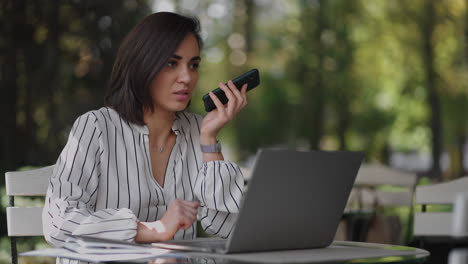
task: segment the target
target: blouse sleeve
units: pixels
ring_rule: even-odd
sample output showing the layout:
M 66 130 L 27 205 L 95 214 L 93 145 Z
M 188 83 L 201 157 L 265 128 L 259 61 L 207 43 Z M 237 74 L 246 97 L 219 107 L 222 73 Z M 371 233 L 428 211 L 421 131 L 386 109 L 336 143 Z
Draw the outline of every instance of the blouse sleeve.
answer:
M 203 228 L 207 233 L 225 238 L 229 236 L 236 220 L 243 193 L 244 182 L 242 173 L 239 167 L 234 163 L 227 161 L 212 161 L 205 162 L 199 171 L 195 185 L 195 193 L 200 202 L 200 207 L 198 217 Z
M 136 237 L 137 218 L 129 208 L 115 209 L 109 208 L 101 210 L 95 210 L 96 202 L 99 186 L 100 168 L 101 164 L 100 157 L 103 151 L 100 143 L 102 133 L 95 115 L 91 112 L 78 118 L 74 124 L 67 143 L 59 157 L 53 174 L 50 179 L 42 217 L 44 234 L 47 241 L 53 245 L 59 247 L 67 240 L 67 234 L 78 235 L 85 235 L 131 241 Z

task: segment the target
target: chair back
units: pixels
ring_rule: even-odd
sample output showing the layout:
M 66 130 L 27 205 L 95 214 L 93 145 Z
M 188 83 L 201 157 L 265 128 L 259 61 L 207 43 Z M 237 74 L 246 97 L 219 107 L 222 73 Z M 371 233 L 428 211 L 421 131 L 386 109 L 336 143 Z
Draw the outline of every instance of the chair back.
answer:
M 417 182 L 417 175 L 413 173 L 405 172 L 382 165 L 374 164 L 364 164 L 359 171 L 350 198 L 350 205 L 358 203 L 359 207 L 368 208 L 374 208 L 376 204 L 380 206 L 411 206 L 413 202 L 413 194 L 415 186 Z M 398 189 L 398 191 L 387 191 L 381 190 L 377 187 L 385 185 L 403 187 Z
M 457 239 L 461 238 L 464 242 L 462 247 L 458 247 L 453 249 L 449 252 L 448 260 L 448 264 L 464 264 L 468 263 L 468 244 L 466 238 L 468 238 L 468 191 L 461 193 L 457 193 L 456 197 L 454 201 L 452 229 L 452 236 Z
M 347 240 L 364 241 L 379 243 L 401 244 L 409 240 L 411 232 L 402 233 L 401 228 L 401 219 L 396 215 L 387 215 L 381 214 L 379 209 L 387 207 L 405 206 L 409 208 L 407 220 L 408 225 L 412 223 L 412 208 L 414 189 L 417 182 L 417 175 L 414 173 L 404 172 L 387 166 L 376 164 L 363 164 L 360 169 L 350 195 L 345 213 L 347 224 Z M 385 186 L 391 186 L 391 188 L 380 188 Z
M 426 210 L 427 205 L 453 205 L 457 194 L 468 190 L 468 176 L 465 176 L 452 181 L 425 186 L 417 186 L 415 194 L 415 203 L 422 205 L 422 212 L 415 213 L 413 232 L 415 237 L 448 237 L 452 236 L 453 211 L 443 212 L 435 212 Z
M 42 219 L 42 213 L 43 207 L 24 207 L 15 206 L 15 197 L 24 197 L 45 196 L 48 188 L 49 178 L 53 173 L 55 165 L 43 167 L 43 168 L 21 171 L 6 172 L 5 177 L 6 193 L 9 198 L 9 205 L 6 209 L 8 235 L 11 240 L 11 249 L 12 263 L 16 264 L 17 262 L 16 237 L 33 236 L 43 236 Z

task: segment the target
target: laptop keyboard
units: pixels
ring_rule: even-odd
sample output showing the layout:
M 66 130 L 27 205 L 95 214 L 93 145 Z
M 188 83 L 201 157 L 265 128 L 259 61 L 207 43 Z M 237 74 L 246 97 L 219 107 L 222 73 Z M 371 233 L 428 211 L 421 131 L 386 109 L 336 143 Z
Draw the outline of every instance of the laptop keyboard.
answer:
M 227 240 L 225 239 L 194 239 L 196 240 L 191 240 L 177 241 L 176 245 L 177 244 L 179 245 L 190 246 L 200 248 L 205 248 L 222 249 L 226 248 Z

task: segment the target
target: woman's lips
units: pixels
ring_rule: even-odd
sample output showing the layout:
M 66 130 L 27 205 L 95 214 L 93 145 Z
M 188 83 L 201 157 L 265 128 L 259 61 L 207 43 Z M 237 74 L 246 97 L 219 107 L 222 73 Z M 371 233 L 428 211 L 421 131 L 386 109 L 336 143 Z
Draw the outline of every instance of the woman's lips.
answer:
M 185 101 L 189 99 L 190 97 L 188 93 L 186 92 L 176 92 L 175 94 L 174 92 L 177 101 Z

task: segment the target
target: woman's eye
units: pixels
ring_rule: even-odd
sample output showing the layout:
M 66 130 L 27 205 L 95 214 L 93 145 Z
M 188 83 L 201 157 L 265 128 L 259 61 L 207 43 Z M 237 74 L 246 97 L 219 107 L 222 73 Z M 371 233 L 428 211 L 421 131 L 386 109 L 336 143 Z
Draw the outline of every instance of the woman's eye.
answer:
M 190 65 L 191 69 L 197 70 L 200 66 L 199 63 L 195 63 Z
M 177 64 L 177 62 L 175 61 L 169 61 L 168 63 L 167 61 L 167 66 L 172 68 L 176 66 Z

